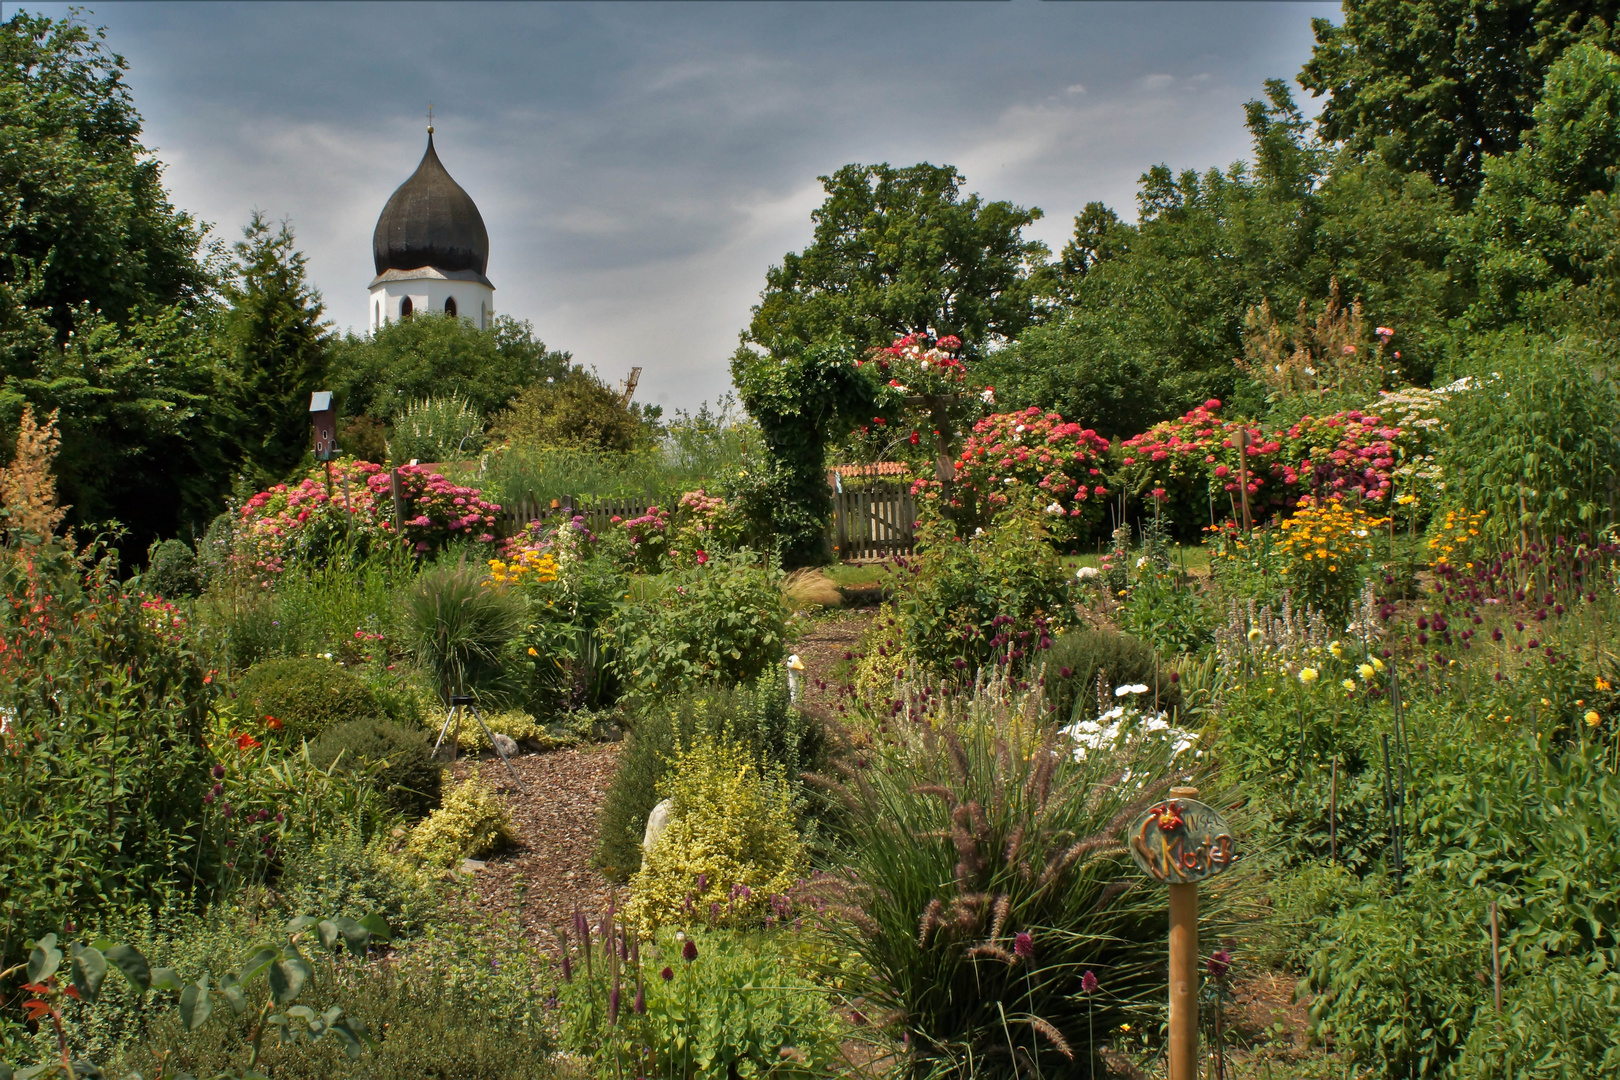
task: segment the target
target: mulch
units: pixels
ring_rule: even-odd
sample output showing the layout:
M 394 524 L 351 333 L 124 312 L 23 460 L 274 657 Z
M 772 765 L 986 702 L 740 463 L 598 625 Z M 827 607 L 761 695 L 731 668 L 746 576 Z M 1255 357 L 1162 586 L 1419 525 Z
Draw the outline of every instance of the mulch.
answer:
M 601 743 L 539 753 L 519 754 L 512 763 L 528 792 L 515 791 L 503 766 L 494 758 L 480 763 L 481 776 L 499 790 L 509 809 L 519 840 L 514 846 L 494 854 L 471 876 L 474 890 L 484 908 L 515 913 L 526 937 L 548 948 L 555 940 L 551 928 L 570 926 L 575 905 L 592 917 L 604 910 L 612 884 L 589 865 L 597 844 L 597 813 L 616 769 L 620 743 Z M 457 764 L 457 776 L 464 775 L 465 764 Z M 519 877 L 523 902 L 519 909 Z

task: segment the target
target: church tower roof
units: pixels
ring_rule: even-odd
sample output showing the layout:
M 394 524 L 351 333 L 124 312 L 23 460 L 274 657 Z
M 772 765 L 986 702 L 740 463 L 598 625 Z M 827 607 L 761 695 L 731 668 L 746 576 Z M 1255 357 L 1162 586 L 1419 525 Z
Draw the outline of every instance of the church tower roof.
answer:
M 379 280 L 392 271 L 411 271 L 429 267 L 447 278 L 477 280 L 487 285 L 488 234 L 480 212 L 469 195 L 450 176 L 436 155 L 430 126 L 426 151 L 416 170 L 389 198 L 378 220 L 373 237 L 374 261 Z

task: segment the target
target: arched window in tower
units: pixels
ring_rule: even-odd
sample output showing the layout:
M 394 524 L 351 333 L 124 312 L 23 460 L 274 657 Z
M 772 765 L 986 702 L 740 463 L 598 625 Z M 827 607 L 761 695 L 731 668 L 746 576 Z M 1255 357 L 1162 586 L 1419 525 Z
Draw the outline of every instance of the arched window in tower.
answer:
M 382 321 L 382 307 L 380 299 L 375 306 L 375 313 L 374 328 L 380 328 Z
M 413 304 L 409 296 L 402 298 L 400 313 L 401 319 L 407 319 L 411 317 L 413 312 Z
M 458 310 L 456 300 L 452 297 L 447 297 L 444 304 L 444 311 L 447 316 L 453 318 L 457 316 Z

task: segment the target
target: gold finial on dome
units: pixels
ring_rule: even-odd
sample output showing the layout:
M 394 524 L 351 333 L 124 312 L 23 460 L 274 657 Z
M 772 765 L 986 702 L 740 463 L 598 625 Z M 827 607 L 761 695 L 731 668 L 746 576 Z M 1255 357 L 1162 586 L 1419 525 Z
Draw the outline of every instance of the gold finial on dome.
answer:
M 433 104 L 429 102 L 428 111 L 428 124 L 427 131 L 430 135 L 434 133 L 433 120 Z

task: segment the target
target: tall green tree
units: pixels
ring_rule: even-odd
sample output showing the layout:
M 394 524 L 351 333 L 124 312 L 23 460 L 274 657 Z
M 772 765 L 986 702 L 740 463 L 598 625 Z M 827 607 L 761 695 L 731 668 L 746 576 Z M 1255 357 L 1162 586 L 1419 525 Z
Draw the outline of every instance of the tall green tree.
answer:
M 1040 295 L 1048 285 L 1043 268 L 1049 253 L 1043 244 L 1023 238 L 1022 230 L 1042 216 L 1040 210 L 962 194 L 963 176 L 952 166 L 923 163 L 899 169 L 887 164 L 848 165 L 821 179 L 827 198 L 811 216 L 815 226 L 812 244 L 767 271 L 766 286 L 742 340 L 772 352 L 792 352 L 839 335 L 864 347 L 884 346 L 905 333 L 928 330 L 961 338 L 968 356 L 978 355 L 999 340 L 1009 340 L 1037 319 Z
M 1605 38 L 1620 8 L 1616 0 L 1345 0 L 1342 26 L 1325 19 L 1312 20 L 1317 42 L 1298 79 L 1305 88 L 1328 99 L 1319 119 L 1324 138 L 1345 142 L 1353 152 L 1377 152 L 1401 171 L 1422 171 L 1465 206 L 1483 180 L 1485 158 L 1511 153 L 1530 124 L 1547 70 L 1567 47 L 1583 37 Z
M 1567 303 L 1574 289 L 1588 281 L 1587 259 L 1600 256 L 1609 238 L 1594 244 L 1593 228 L 1604 219 L 1620 165 L 1620 55 L 1587 42 L 1567 49 L 1548 70 L 1542 97 L 1533 110 L 1535 122 L 1516 151 L 1485 161 L 1485 181 L 1470 214 L 1456 223 L 1460 271 L 1471 276 L 1478 292 L 1464 322 L 1469 330 L 1493 330 L 1521 321 L 1534 328 L 1551 329 L 1567 322 L 1573 310 Z
M 21 12 L 0 24 L 0 428 L 0 442 L 9 445 L 25 401 L 41 412 L 59 409 L 63 448 L 57 459 L 59 496 L 71 509 L 68 523 L 83 530 L 116 518 L 128 531 L 122 547 L 140 553 L 154 536 L 171 535 L 215 513 L 229 470 L 212 418 L 217 402 L 210 333 L 216 310 L 213 269 L 203 250 L 204 230 L 170 204 L 162 185 L 161 165 L 140 142 L 141 121 L 124 80 L 125 61 L 106 47 L 105 35 L 70 19 L 56 20 Z
M 1425 376 L 1447 334 L 1447 320 L 1457 307 L 1446 262 L 1451 247 L 1442 227 L 1451 215 L 1449 198 L 1424 176 L 1395 171 L 1375 155 L 1358 156 L 1319 141 L 1281 80 L 1266 83 L 1266 97 L 1245 106 L 1256 162 L 1176 175 L 1161 165 L 1142 175 L 1136 225 L 1126 224 L 1100 203 L 1086 207 L 1056 269 L 1061 307 L 978 367 L 982 381 L 993 386 L 1002 407 L 1050 407 L 1107 435 L 1129 435 L 1212 396 L 1227 400 L 1240 380 L 1232 359 L 1242 355 L 1244 315 L 1264 298 L 1278 311 L 1291 311 L 1302 298 L 1320 303 L 1336 278 L 1347 297 L 1361 297 L 1369 316 L 1399 329 L 1399 348 L 1413 375 Z
M 306 257 L 297 248 L 294 232 L 287 221 L 274 228 L 257 210 L 233 249 L 234 258 L 222 289 L 230 307 L 224 321 L 223 339 L 232 425 L 243 471 L 253 482 L 278 481 L 299 464 L 310 442 L 309 404 L 312 392 L 324 388 L 328 325 L 322 321 L 324 307 L 318 291 L 308 282 Z
M 332 387 L 339 392 L 345 416 L 369 416 L 386 423 L 411 403 L 432 396 L 458 395 L 488 417 L 510 406 L 525 387 L 570 376 L 571 354 L 550 350 L 534 335 L 532 324 L 499 315 L 486 330 L 477 328 L 469 320 L 424 313 L 387 324 L 366 338 L 351 333 L 333 343 L 331 362 Z

